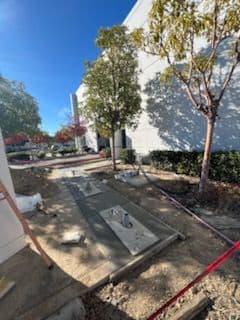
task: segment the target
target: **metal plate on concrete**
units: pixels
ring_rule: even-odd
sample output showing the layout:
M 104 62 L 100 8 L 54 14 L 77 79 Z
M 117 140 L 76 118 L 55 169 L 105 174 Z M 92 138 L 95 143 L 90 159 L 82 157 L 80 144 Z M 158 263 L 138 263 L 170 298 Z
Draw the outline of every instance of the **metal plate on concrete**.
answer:
M 131 254 L 134 256 L 140 253 L 144 250 L 160 240 L 160 239 L 131 215 L 120 206 L 115 206 L 108 209 L 99 212 L 101 216 L 104 220 L 125 246 Z M 127 213 L 128 216 L 127 223 L 130 223 L 129 227 L 124 226 L 125 222 L 124 217 Z
M 98 194 L 102 192 L 101 191 L 92 181 L 87 181 L 77 185 L 79 189 L 84 195 L 86 197 L 93 196 Z

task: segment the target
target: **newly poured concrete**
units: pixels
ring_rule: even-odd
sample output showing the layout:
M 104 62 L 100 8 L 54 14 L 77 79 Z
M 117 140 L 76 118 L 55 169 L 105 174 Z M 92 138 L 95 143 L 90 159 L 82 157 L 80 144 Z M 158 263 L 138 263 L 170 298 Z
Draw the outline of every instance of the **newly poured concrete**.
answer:
M 96 187 L 94 183 L 90 181 L 86 181 L 85 183 L 78 185 L 79 190 L 83 193 L 85 197 L 93 196 L 102 192 L 101 191 L 100 189 Z
M 150 246 L 159 241 L 159 238 L 155 235 L 130 214 L 120 206 L 116 206 L 99 212 L 99 213 L 104 220 L 110 227 L 120 240 L 125 246 L 133 256 L 137 255 Z M 127 213 L 129 226 L 124 226 L 124 217 Z
M 95 235 L 99 246 L 101 250 L 110 260 L 115 262 L 116 269 L 125 265 L 135 258 L 130 252 L 130 251 L 113 230 L 104 220 L 99 213 L 112 207 L 121 206 L 126 211 L 135 219 L 138 221 L 158 239 L 160 243 L 166 240 L 174 234 L 173 230 L 171 230 L 158 219 L 151 215 L 144 209 L 127 200 L 122 195 L 103 183 L 93 178 L 82 176 L 79 171 L 79 176 L 76 175 L 71 177 L 64 175 L 65 179 L 64 180 L 72 194 L 83 215 L 87 220 Z M 85 186 L 86 181 L 90 181 L 102 192 L 90 197 L 85 197 L 83 193 L 79 191 L 79 186 Z M 147 247 L 144 249 L 139 249 L 147 251 Z

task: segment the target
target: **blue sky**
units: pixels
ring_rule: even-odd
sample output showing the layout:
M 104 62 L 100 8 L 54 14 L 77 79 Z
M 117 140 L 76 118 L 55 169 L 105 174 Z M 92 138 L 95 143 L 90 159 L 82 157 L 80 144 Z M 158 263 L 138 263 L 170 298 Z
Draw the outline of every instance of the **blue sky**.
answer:
M 46 130 L 52 134 L 66 121 L 66 113 L 70 110 L 69 93 L 74 92 L 77 88 L 83 75 L 84 69 L 83 63 L 87 60 L 94 60 L 98 54 L 98 50 L 95 46 L 94 42 L 99 28 L 121 23 L 137 0 L 0 0 L 0 73 L 6 78 L 24 82 L 29 93 L 35 97 L 39 104 L 42 121 L 42 129 Z

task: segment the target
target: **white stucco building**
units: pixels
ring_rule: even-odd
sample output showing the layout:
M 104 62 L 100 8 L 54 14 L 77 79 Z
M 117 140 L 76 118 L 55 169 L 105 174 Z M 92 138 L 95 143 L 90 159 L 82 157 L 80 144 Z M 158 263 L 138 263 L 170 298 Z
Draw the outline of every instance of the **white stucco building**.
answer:
M 140 51 L 139 54 L 139 67 L 141 71 L 139 77 L 142 93 L 142 102 L 143 112 L 139 120 L 139 124 L 137 129 L 133 130 L 126 128 L 126 143 L 127 147 L 135 149 L 137 153 L 147 154 L 150 150 L 202 150 L 204 143 L 206 122 L 202 115 L 193 109 L 184 91 L 176 83 L 170 88 L 160 86 L 159 79 L 159 73 L 166 67 L 166 63 L 157 57 L 152 56 Z M 213 150 L 240 150 L 240 141 L 239 137 L 240 127 L 240 67 L 238 67 L 221 103 L 217 125 L 215 130 Z M 123 23 L 131 30 L 140 27 L 147 28 L 148 22 L 148 14 L 151 8 L 152 0 L 138 0 L 126 18 Z M 223 70 L 226 66 L 224 58 L 227 53 L 227 48 L 224 44 L 221 49 L 221 55 L 217 69 L 216 82 L 216 86 L 223 81 Z M 95 133 L 90 130 L 88 133 L 88 144 L 97 150 L 97 138 Z M 82 84 L 76 92 L 78 102 L 83 98 L 82 94 L 84 90 Z M 120 147 L 123 140 L 123 136 L 119 135 L 118 143 Z

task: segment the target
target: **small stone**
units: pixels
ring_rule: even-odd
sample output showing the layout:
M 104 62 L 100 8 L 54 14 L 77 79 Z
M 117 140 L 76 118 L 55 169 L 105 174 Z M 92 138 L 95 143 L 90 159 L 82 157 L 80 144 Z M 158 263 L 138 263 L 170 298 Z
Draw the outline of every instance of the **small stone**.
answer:
M 111 300 L 111 304 L 115 306 L 118 306 L 119 302 L 116 298 L 114 298 Z

